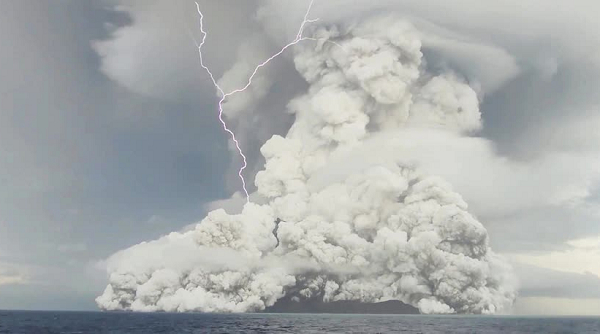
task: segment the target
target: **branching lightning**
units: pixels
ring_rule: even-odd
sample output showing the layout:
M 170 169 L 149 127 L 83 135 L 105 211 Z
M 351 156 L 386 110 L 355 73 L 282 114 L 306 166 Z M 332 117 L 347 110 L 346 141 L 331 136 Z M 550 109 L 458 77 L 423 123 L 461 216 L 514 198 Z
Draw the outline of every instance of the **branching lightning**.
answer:
M 288 48 L 304 40 L 315 40 L 314 38 L 302 37 L 306 24 L 315 22 L 319 19 L 307 19 L 313 5 L 314 0 L 311 0 L 302 21 L 297 34 L 294 40 L 287 44 L 276 53 L 255 67 L 246 84 L 241 88 L 235 89 L 229 92 L 225 92 L 218 84 L 209 68 L 204 63 L 201 49 L 205 42 L 207 37 L 207 32 L 204 30 L 203 21 L 204 16 L 200 9 L 198 2 L 195 2 L 199 18 L 200 29 L 202 36 L 201 42 L 197 46 L 201 66 L 209 75 L 213 84 L 221 96 L 218 105 L 218 116 L 223 128 L 230 136 L 239 154 L 242 159 L 243 163 L 238 172 L 238 175 L 242 183 L 242 187 L 248 203 L 250 200 L 243 173 L 247 166 L 247 160 L 233 131 L 228 128 L 223 116 L 223 103 L 227 97 L 245 91 L 252 83 L 253 78 L 257 74 L 258 70 L 283 53 Z

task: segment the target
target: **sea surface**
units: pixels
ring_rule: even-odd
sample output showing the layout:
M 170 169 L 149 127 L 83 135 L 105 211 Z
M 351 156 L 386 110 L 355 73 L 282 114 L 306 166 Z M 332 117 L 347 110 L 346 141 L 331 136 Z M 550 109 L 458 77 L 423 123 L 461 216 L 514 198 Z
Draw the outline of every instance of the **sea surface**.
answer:
M 411 315 L 363 315 L 351 314 L 343 315 L 321 314 L 236 314 L 220 315 L 198 314 L 136 313 L 68 312 L 0 311 L 0 333 L 141 333 L 145 334 L 158 333 L 484 333 L 600 333 L 600 317 L 543 317 L 483 316 L 433 316 Z

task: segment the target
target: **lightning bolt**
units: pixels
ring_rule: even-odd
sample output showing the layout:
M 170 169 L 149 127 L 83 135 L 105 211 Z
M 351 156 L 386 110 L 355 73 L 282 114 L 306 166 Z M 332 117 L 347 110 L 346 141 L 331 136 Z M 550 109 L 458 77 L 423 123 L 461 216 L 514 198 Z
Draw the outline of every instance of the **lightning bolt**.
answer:
M 203 21 L 204 16 L 200 9 L 198 2 L 195 2 L 197 11 L 199 16 L 199 23 L 202 36 L 201 42 L 196 44 L 198 51 L 201 67 L 208 73 L 213 84 L 221 96 L 218 105 L 218 118 L 225 132 L 229 134 L 239 154 L 243 161 L 243 163 L 238 172 L 238 175 L 241 181 L 243 190 L 246 196 L 247 203 L 250 199 L 243 173 L 247 166 L 247 159 L 243 152 L 239 143 L 233 131 L 228 128 L 223 116 L 223 103 L 227 97 L 245 91 L 252 83 L 253 78 L 261 68 L 265 66 L 271 61 L 280 55 L 290 47 L 304 40 L 314 40 L 314 38 L 302 37 L 306 25 L 318 21 L 318 19 L 307 19 L 315 0 L 311 0 L 306 11 L 295 39 L 284 46 L 276 53 L 258 65 L 257 65 L 245 84 L 242 88 L 235 89 L 229 92 L 225 92 L 218 84 L 209 68 L 204 64 L 204 60 L 202 54 L 202 49 L 207 37 L 207 32 L 204 30 Z

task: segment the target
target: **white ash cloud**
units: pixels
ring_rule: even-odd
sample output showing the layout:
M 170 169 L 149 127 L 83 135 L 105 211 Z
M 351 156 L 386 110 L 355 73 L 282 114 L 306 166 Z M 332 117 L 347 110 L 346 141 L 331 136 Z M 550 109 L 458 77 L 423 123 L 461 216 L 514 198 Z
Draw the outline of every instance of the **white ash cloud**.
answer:
M 377 16 L 362 21 L 348 30 L 332 25 L 315 28 L 312 32 L 321 41 L 302 44 L 295 49 L 294 64 L 309 86 L 308 91 L 289 102 L 288 111 L 296 118 L 285 136 L 273 136 L 260 149 L 265 161 L 264 169 L 256 175 L 255 203 L 246 204 L 240 214 L 232 215 L 221 209 L 213 211 L 193 229 L 134 246 L 108 258 L 109 285 L 96 302 L 105 310 L 233 312 L 260 311 L 286 295 L 296 301 L 320 299 L 324 301 L 355 300 L 374 302 L 396 299 L 411 304 L 424 313 L 492 313 L 508 311 L 516 295 L 516 286 L 510 265 L 490 249 L 487 230 L 468 210 L 467 202 L 442 178 L 427 173 L 418 162 L 404 159 L 401 151 L 393 150 L 395 141 L 380 141 L 382 154 L 374 155 L 367 163 L 351 166 L 343 173 L 332 172 L 330 164 L 345 156 L 360 161 L 360 153 L 378 136 L 392 134 L 401 135 L 424 127 L 423 140 L 431 131 L 461 138 L 477 131 L 482 127 L 477 93 L 460 74 L 449 71 L 430 73 L 425 63 L 419 31 L 407 21 L 393 16 Z
M 119 27 L 107 26 L 111 38 L 92 42 L 92 46 L 101 59 L 100 70 L 108 77 L 123 87 L 139 94 L 177 101 L 198 94 L 198 88 L 208 91 L 212 84 L 204 71 L 198 66 L 191 68 L 192 64 L 197 65 L 198 61 L 195 42 L 199 41 L 196 13 L 193 9 L 194 2 L 175 1 L 115 0 L 103 0 L 102 2 L 116 11 L 129 14 L 132 24 Z M 252 29 L 253 25 L 246 15 L 255 5 L 254 1 L 221 0 L 217 2 L 208 0 L 197 1 L 212 14 L 205 19 L 206 23 L 211 29 L 209 33 L 228 37 L 207 41 L 207 48 L 212 48 L 216 44 L 220 46 L 222 53 L 206 55 L 206 61 L 211 64 L 211 68 L 221 71 L 225 70 L 228 61 L 236 55 L 235 51 L 244 39 L 244 32 Z M 237 22 L 235 26 L 230 25 L 232 21 Z M 149 53 L 155 56 L 148 57 Z

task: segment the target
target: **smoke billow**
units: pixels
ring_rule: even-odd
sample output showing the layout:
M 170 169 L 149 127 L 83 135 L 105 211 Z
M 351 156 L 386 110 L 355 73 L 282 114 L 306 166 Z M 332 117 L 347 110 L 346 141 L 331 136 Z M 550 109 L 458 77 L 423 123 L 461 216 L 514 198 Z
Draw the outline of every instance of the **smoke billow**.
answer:
M 414 161 L 403 155 L 403 140 L 416 140 L 431 135 L 462 137 L 481 129 L 478 94 L 459 74 L 448 71 L 433 74 L 425 64 L 419 32 L 405 20 L 387 16 L 368 19 L 347 28 L 332 25 L 315 28 L 312 32 L 318 41 L 308 41 L 294 48 L 294 65 L 309 85 L 307 92 L 289 102 L 287 110 L 296 118 L 285 136 L 273 136 L 260 149 L 266 165 L 255 177 L 256 192 L 253 203 L 246 204 L 240 214 L 232 215 L 221 209 L 213 211 L 192 230 L 168 235 L 157 240 L 136 245 L 112 256 L 108 261 L 109 284 L 96 302 L 104 310 L 162 311 L 245 312 L 263 310 L 284 297 L 296 301 L 349 301 L 378 302 L 396 299 L 416 307 L 423 313 L 500 313 L 511 306 L 516 294 L 512 271 L 505 261 L 489 248 L 487 230 L 468 210 L 467 203 L 441 178 L 428 174 Z

